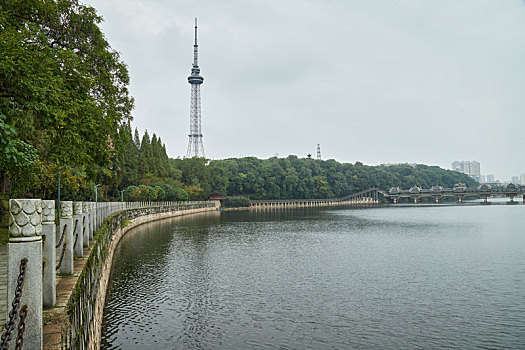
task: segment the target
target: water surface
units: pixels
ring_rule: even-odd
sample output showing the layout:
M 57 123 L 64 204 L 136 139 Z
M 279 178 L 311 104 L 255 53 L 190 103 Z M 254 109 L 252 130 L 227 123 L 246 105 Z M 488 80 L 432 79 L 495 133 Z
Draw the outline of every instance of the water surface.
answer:
M 354 348 L 383 349 L 389 348 L 525 349 L 525 204 L 512 205 L 414 206 L 391 206 L 361 209 L 309 209 L 216 213 L 161 221 L 142 226 L 128 233 L 117 248 L 104 313 L 102 349 L 344 349 Z

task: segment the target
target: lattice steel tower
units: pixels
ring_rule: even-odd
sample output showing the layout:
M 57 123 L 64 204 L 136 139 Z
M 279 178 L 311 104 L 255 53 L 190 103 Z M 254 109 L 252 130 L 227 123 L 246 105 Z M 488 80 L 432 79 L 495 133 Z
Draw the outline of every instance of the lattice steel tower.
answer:
M 195 32 L 194 55 L 194 59 L 191 71 L 191 75 L 188 77 L 188 81 L 191 85 L 190 119 L 190 131 L 187 152 L 187 157 L 205 157 L 202 139 L 203 136 L 201 130 L 201 109 L 200 86 L 203 82 L 204 78 L 200 74 L 200 70 L 198 64 L 198 55 L 197 32 L 197 18 L 195 18 Z

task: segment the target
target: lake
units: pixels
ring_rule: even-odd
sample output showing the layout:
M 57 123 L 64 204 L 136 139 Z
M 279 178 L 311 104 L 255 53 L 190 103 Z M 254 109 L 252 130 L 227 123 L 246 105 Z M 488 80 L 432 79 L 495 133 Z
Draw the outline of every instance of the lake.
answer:
M 215 213 L 164 220 L 144 225 L 130 231 L 117 247 L 104 312 L 102 344 L 103 349 L 383 349 L 452 348 L 525 349 L 525 205 L 494 200 L 489 206 L 476 203 L 460 205 L 389 205 L 367 208 L 313 208 Z

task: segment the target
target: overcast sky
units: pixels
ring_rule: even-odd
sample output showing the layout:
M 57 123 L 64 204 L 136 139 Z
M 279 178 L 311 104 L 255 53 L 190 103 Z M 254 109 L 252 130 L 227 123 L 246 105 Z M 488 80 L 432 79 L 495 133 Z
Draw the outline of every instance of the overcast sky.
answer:
M 494 174 L 503 181 L 525 172 L 525 2 L 521 0 L 364 0 L 360 1 L 312 0 L 85 0 L 105 18 L 102 28 L 112 47 L 121 52 L 131 74 L 131 93 L 135 97 L 134 124 L 142 133 L 145 129 L 161 137 L 171 157 L 184 157 L 188 144 L 190 86 L 187 81 L 192 61 L 194 16 L 199 18 L 199 64 L 205 80 L 201 86 L 203 139 L 206 156 L 213 159 L 253 155 L 259 157 L 316 154 L 316 144 L 320 144 L 323 159 L 370 164 L 401 162 L 416 162 L 450 168 L 453 160 L 480 160 L 482 174 Z

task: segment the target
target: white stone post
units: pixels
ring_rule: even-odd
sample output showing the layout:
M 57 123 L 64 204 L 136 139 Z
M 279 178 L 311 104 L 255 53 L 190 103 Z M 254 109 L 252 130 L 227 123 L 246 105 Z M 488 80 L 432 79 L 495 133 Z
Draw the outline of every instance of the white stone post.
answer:
M 83 257 L 83 222 L 82 201 L 75 201 L 73 204 L 73 218 L 75 231 L 73 233 L 73 240 L 74 244 L 73 249 L 75 257 Z
M 7 297 L 8 307 L 7 312 L 11 311 L 11 304 L 14 300 L 17 282 L 20 272 L 21 261 L 26 261 L 25 275 L 19 312 L 26 306 L 28 315 L 25 319 L 24 349 L 42 349 L 42 242 L 42 201 L 38 199 L 10 199 L 9 204 L 10 211 L 9 230 L 10 237 L 8 245 L 8 266 Z M 14 330 L 12 343 L 16 338 L 16 330 Z
M 94 202 L 93 205 L 94 213 L 93 211 L 94 219 L 94 229 L 95 231 L 98 230 L 98 216 L 99 212 L 98 207 L 99 203 L 98 202 Z
M 89 221 L 89 203 L 87 202 L 82 202 L 82 213 L 83 233 L 83 247 L 88 247 L 89 245 L 89 232 L 90 228 Z
M 100 214 L 100 203 L 96 202 L 95 203 L 95 230 L 98 230 L 99 226 L 99 222 L 100 222 L 99 218 Z
M 60 267 L 60 273 L 65 275 L 69 275 L 73 274 L 73 247 L 74 241 L 73 232 L 74 228 L 73 213 L 73 201 L 61 201 L 60 223 L 59 238 L 64 234 L 63 242 L 61 242 L 61 246 L 57 249 L 58 254 L 63 255 L 62 261 Z M 65 249 L 65 252 L 62 251 Z
M 90 219 L 90 240 L 92 240 L 94 236 L 94 233 L 96 229 L 95 224 L 95 220 L 96 212 L 95 203 L 91 202 L 90 205 L 90 213 L 89 211 Z
M 43 282 L 43 307 L 51 307 L 55 306 L 56 300 L 56 246 L 55 233 L 56 229 L 55 222 L 55 200 L 42 200 L 42 216 L 43 258 L 44 269 Z
M 99 204 L 100 203 L 96 202 L 94 204 L 93 202 L 94 214 L 94 229 L 97 230 L 98 230 L 98 218 L 99 210 L 98 208 Z

